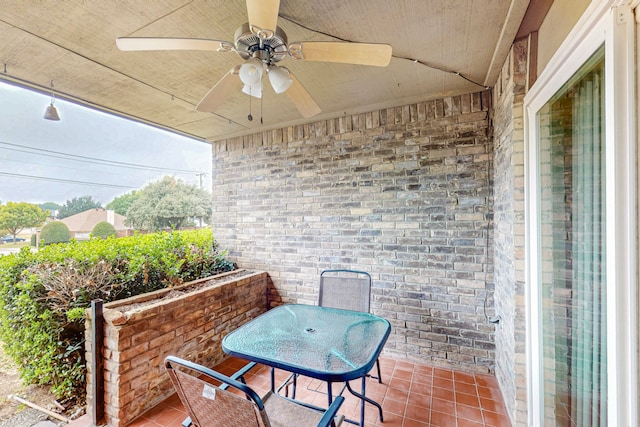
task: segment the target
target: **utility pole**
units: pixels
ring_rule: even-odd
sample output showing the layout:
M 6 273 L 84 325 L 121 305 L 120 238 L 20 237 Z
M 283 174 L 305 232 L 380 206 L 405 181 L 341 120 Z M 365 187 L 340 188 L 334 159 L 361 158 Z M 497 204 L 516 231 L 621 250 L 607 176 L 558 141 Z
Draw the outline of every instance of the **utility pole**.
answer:
M 199 177 L 199 186 L 201 190 L 203 186 L 203 176 L 206 174 L 203 172 L 201 172 L 196 175 Z M 203 225 L 202 218 L 199 219 L 200 224 L 199 228 L 202 228 Z

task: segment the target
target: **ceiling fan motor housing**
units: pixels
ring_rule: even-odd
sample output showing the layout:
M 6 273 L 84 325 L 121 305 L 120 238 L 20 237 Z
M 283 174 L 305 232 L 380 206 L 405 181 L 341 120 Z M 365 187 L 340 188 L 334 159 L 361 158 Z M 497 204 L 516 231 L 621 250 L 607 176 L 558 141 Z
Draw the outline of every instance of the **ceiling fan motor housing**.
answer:
M 279 27 L 277 27 L 272 37 L 263 39 L 262 47 L 258 36 L 251 31 L 249 23 L 245 23 L 236 30 L 234 36 L 236 52 L 245 60 L 255 57 L 254 53 L 258 51 L 262 51 L 260 58 L 268 64 L 278 62 L 287 56 L 288 49 L 286 33 Z

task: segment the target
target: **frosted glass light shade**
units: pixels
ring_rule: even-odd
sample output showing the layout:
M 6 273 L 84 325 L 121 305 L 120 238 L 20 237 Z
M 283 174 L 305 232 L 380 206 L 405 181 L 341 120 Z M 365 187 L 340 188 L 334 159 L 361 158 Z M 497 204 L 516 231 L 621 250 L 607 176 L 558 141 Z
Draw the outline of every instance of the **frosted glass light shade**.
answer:
M 258 83 L 250 85 L 249 84 L 245 84 L 242 89 L 242 92 L 246 94 L 257 98 L 261 98 L 262 96 L 262 83 L 261 79 Z
M 271 84 L 273 88 L 276 93 L 282 93 L 286 91 L 291 85 L 293 81 L 289 75 L 289 70 L 283 67 L 278 67 L 274 65 L 268 68 L 268 76 Z
M 263 65 L 261 61 L 256 58 L 252 58 L 247 61 L 240 66 L 239 76 L 242 82 L 246 85 L 253 85 L 261 81 L 263 70 Z

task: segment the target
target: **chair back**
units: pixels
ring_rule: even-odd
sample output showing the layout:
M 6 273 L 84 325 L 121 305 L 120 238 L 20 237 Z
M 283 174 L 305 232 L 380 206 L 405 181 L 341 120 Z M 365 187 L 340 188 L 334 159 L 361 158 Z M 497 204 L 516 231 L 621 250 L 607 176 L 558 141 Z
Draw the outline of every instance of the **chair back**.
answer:
M 259 396 L 247 385 L 203 366 L 169 355 L 165 360 L 165 366 L 173 383 L 178 395 L 194 425 L 198 427 L 220 426 L 231 427 L 271 427 L 263 405 Z
M 326 307 L 345 309 L 356 311 L 367 312 L 371 311 L 370 310 L 371 276 L 367 272 L 355 270 L 334 269 L 321 271 L 320 279 L 319 296 L 318 305 Z

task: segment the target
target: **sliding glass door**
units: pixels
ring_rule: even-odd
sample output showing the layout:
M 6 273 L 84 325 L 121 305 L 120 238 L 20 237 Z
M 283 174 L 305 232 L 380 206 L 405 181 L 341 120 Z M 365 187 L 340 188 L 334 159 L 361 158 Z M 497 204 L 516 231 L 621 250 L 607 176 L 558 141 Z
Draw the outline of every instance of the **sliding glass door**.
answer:
M 545 425 L 566 426 L 605 426 L 607 417 L 606 340 L 606 307 L 605 182 L 604 143 L 605 139 L 604 68 L 604 50 L 602 47 L 543 107 L 538 114 L 539 132 L 539 168 L 541 187 L 540 197 L 541 290 L 542 347 L 543 359 Z
M 532 426 L 640 426 L 638 414 L 639 389 L 638 300 L 639 251 L 638 208 L 638 129 L 637 89 L 640 85 L 637 70 L 637 32 L 636 12 L 630 3 L 622 0 L 604 0 L 590 5 L 525 97 L 527 205 L 527 302 L 528 424 Z

